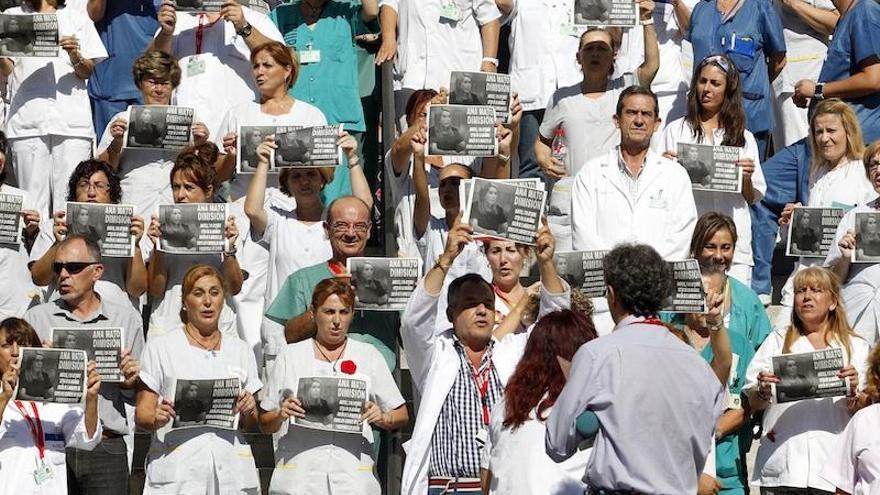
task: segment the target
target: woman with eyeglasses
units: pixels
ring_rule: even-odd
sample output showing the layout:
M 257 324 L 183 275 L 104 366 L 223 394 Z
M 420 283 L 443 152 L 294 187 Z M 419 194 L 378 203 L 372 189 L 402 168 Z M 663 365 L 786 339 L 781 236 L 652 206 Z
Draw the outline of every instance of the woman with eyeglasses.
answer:
M 225 226 L 226 250 L 221 254 L 177 254 L 165 253 L 159 250 L 160 238 L 164 236 L 163 226 L 158 216 L 154 213 L 147 233 L 151 242 L 143 249 L 149 252 L 149 267 L 148 271 L 149 291 L 153 309 L 150 319 L 148 337 L 161 335 L 173 330 L 180 320 L 182 286 L 185 275 L 190 268 L 198 264 L 207 264 L 222 273 L 222 281 L 227 289 L 223 294 L 229 299 L 240 291 L 246 276 L 237 259 L 239 232 L 233 215 L 229 216 Z M 189 148 L 178 156 L 170 173 L 170 180 L 175 204 L 209 203 L 213 202 L 216 180 L 214 169 L 197 149 Z M 227 300 L 219 314 L 219 327 L 227 335 L 239 336 L 239 330 L 234 312 Z
M 823 265 L 833 269 L 842 282 L 843 302 L 846 306 L 850 324 L 856 332 L 873 345 L 880 335 L 880 263 L 851 263 L 853 251 L 860 248 L 860 242 L 864 242 L 855 232 L 856 214 L 864 212 L 877 213 L 880 209 L 880 171 L 880 141 L 876 141 L 866 148 L 863 155 L 863 169 L 875 192 L 875 198 L 857 206 L 844 215 L 837 229 L 835 237 L 828 255 Z
M 688 93 L 688 112 L 686 116 L 668 124 L 663 134 L 661 153 L 669 159 L 683 159 L 677 153 L 679 143 L 739 147 L 740 154 L 736 164 L 742 176 L 741 194 L 732 194 L 698 190 L 693 193 L 699 215 L 712 210 L 733 218 L 740 237 L 737 243 L 732 263 L 728 268 L 728 273 L 746 285 L 751 284 L 751 269 L 754 264 L 752 254 L 750 206 L 761 200 L 767 188 L 761 168 L 757 144 L 753 135 L 746 128 L 746 118 L 743 106 L 739 74 L 730 59 L 724 55 L 713 55 L 701 61 L 694 71 Z
M 122 200 L 122 191 L 119 177 L 107 163 L 100 160 L 85 160 L 78 165 L 69 179 L 67 201 L 88 203 L 119 204 Z M 112 297 L 130 301 L 137 306 L 137 300 L 147 289 L 147 270 L 141 250 L 135 248 L 132 258 L 114 257 L 103 258 L 104 273 L 101 279 L 97 281 L 95 289 L 104 297 Z M 40 233 L 31 252 L 30 270 L 33 283 L 39 286 L 49 286 L 49 300 L 57 299 L 58 295 L 53 279 L 52 264 L 55 259 L 57 246 L 69 232 L 68 224 L 76 219 L 67 219 L 65 210 L 57 210 L 53 216 L 51 228 L 47 225 Z M 144 232 L 144 219 L 136 214 L 131 217 L 130 230 L 135 239 L 135 246 L 138 246 Z

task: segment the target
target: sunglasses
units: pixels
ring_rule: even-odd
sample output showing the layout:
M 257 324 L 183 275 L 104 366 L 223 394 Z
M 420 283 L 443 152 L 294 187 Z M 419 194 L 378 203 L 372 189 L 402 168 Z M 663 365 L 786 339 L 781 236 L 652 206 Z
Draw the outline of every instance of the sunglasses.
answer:
M 706 58 L 700 63 L 699 68 L 701 69 L 705 66 L 709 64 L 714 64 L 718 66 L 725 72 L 730 72 L 730 65 L 726 59 L 718 55 L 714 55 Z
M 60 274 L 62 270 L 66 270 L 71 275 L 80 273 L 85 269 L 90 266 L 99 264 L 99 262 L 92 261 L 94 262 L 56 262 L 52 263 L 52 270 L 56 275 Z

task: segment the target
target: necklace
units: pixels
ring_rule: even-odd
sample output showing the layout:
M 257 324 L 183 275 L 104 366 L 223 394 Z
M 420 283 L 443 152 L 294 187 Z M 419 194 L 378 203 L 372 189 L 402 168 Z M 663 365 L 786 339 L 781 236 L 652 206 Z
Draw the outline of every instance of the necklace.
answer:
M 194 335 L 189 331 L 189 324 L 184 328 L 187 334 L 198 346 L 207 351 L 216 352 L 218 347 L 220 343 L 221 337 L 219 332 L 216 333 L 218 336 L 217 342 L 216 342 L 209 347 L 204 344 Z
M 314 344 L 317 349 L 323 357 L 328 363 L 332 363 L 332 370 L 335 374 L 337 365 L 342 356 L 347 345 L 347 337 L 343 344 L 340 352 L 336 359 L 332 360 L 324 351 L 321 346 L 315 338 Z

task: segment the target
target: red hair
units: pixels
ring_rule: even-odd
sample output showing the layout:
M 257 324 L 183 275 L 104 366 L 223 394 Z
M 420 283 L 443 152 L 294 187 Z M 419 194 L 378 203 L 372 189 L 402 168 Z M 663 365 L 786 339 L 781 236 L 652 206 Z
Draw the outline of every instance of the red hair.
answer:
M 532 410 L 537 407 L 537 417 L 541 420 L 545 419 L 544 412 L 555 403 L 566 381 L 558 362 L 557 356 L 570 361 L 580 346 L 598 336 L 592 320 L 577 312 L 569 310 L 562 310 L 547 314 L 538 321 L 531 333 L 523 355 L 505 389 L 506 410 L 503 426 L 517 428 L 529 419 Z
M 337 295 L 342 302 L 349 307 L 353 308 L 356 298 L 354 290 L 350 284 L 338 278 L 334 277 L 320 281 L 313 290 L 312 301 L 312 306 L 316 311 L 331 295 Z

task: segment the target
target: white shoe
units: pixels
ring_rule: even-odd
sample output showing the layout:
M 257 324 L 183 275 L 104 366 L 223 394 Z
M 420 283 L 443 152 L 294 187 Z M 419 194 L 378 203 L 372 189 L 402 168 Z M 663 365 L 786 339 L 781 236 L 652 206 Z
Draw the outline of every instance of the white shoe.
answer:
M 772 304 L 772 299 L 771 295 L 767 294 L 758 294 L 758 297 L 760 301 L 764 306 L 764 307 L 768 307 Z

